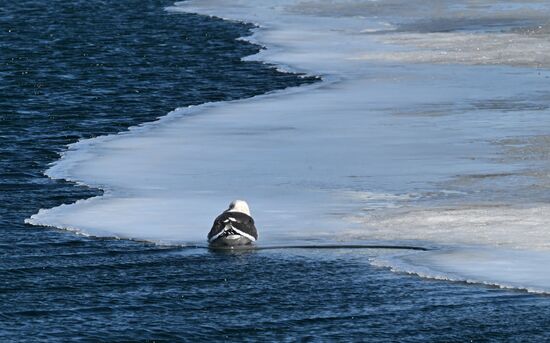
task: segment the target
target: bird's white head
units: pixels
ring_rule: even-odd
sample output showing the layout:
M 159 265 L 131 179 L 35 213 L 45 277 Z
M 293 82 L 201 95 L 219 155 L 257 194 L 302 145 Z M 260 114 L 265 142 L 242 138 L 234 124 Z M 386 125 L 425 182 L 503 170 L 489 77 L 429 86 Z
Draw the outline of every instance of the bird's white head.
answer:
M 248 216 L 252 215 L 250 213 L 249 207 L 246 201 L 240 200 L 235 200 L 230 203 L 228 210 L 226 211 L 229 212 L 239 212 L 247 214 Z

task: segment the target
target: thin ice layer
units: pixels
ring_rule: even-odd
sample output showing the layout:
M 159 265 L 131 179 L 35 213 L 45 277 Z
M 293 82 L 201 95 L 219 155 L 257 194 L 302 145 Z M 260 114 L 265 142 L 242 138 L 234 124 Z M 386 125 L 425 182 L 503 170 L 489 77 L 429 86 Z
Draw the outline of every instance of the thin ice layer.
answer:
M 463 186 L 448 190 L 448 181 L 467 175 L 520 175 L 542 166 L 531 161 L 505 158 L 496 142 L 511 137 L 546 134 L 549 119 L 544 110 L 548 108 L 547 71 L 530 68 L 414 65 L 405 62 L 435 62 L 473 64 L 477 51 L 464 51 L 462 57 L 440 61 L 440 49 L 429 47 L 422 54 L 433 54 L 432 58 L 387 58 L 408 49 L 414 55 L 416 46 L 385 45 L 384 36 L 392 37 L 389 31 L 420 35 L 431 27 L 439 27 L 441 22 L 422 17 L 422 11 L 404 11 L 410 4 L 404 1 L 373 2 L 367 1 L 324 2 L 320 13 L 314 11 L 319 2 L 282 1 L 188 1 L 169 9 L 173 11 L 195 12 L 257 23 L 262 26 L 250 39 L 268 48 L 252 58 L 273 63 L 282 68 L 322 75 L 325 81 L 317 85 L 229 103 L 210 104 L 176 111 L 158 122 L 137 128 L 127 133 L 76 143 L 48 172 L 49 176 L 65 178 L 106 189 L 106 196 L 39 212 L 29 222 L 77 230 L 85 233 L 168 242 L 189 243 L 203 242 L 212 220 L 235 197 L 249 201 L 263 241 L 322 238 L 403 239 L 441 243 L 478 243 L 511 247 L 510 242 L 523 237 L 523 227 L 496 220 L 491 213 L 470 212 L 485 230 L 470 229 L 457 215 L 451 230 L 444 222 L 428 226 L 420 219 L 399 227 L 381 219 L 374 228 L 365 214 L 380 213 L 383 217 L 385 208 L 412 205 L 429 209 L 450 197 L 458 208 L 477 205 L 470 202 L 480 189 Z M 498 30 L 514 30 L 535 25 L 546 9 L 534 3 L 509 2 L 509 7 L 490 0 L 486 5 L 463 9 L 443 1 L 437 12 L 455 24 L 454 30 L 474 30 L 490 23 L 505 23 Z M 492 196 L 513 209 L 517 202 L 516 193 L 524 184 L 513 180 L 497 192 L 488 182 L 479 197 Z M 484 64 L 536 66 L 519 61 L 517 52 L 503 55 L 492 53 Z M 550 240 L 550 233 L 538 229 L 536 237 L 522 240 L 522 249 L 540 248 L 535 240 Z M 545 211 L 540 208 L 541 199 L 533 198 L 527 206 L 537 217 L 532 223 L 545 223 Z M 529 41 L 516 45 L 510 41 L 510 51 L 520 51 Z M 513 263 L 515 255 L 503 253 L 497 257 Z M 477 23 L 463 19 L 464 10 L 477 18 Z M 498 280 L 512 279 L 514 274 L 502 272 Z M 496 29 L 494 40 L 509 39 Z M 483 280 L 485 272 L 480 268 L 476 279 Z M 368 18 L 374 5 L 380 13 Z M 443 40 L 452 45 L 454 36 Z M 381 58 L 367 59 L 367 53 Z
M 471 112 L 449 105 L 447 111 L 465 111 L 460 122 L 446 117 L 406 117 L 399 120 L 392 113 L 416 107 L 424 108 L 427 103 L 445 104 L 458 99 L 458 91 L 449 96 L 451 89 L 465 80 L 456 80 L 442 89 L 442 84 L 427 84 L 402 71 L 398 73 L 388 70 L 376 80 L 347 81 L 311 89 L 304 93 L 279 94 L 222 104 L 213 104 L 177 111 L 154 125 L 147 125 L 124 134 L 82 142 L 69 151 L 48 173 L 53 177 L 68 178 L 107 189 L 108 195 L 41 212 L 32 218 L 33 222 L 80 229 L 93 234 L 108 232 L 123 237 L 183 242 L 202 241 L 206 229 L 214 217 L 233 198 L 247 199 L 252 205 L 253 215 L 258 218 L 263 240 L 282 234 L 305 237 L 336 233 L 359 225 L 341 220 L 364 205 L 362 200 L 348 190 L 371 190 L 407 193 L 455 173 L 466 174 L 481 170 L 498 170 L 501 166 L 471 158 L 495 153 L 490 145 L 471 144 L 463 139 L 490 139 L 500 132 L 493 127 L 498 118 L 480 123 Z M 396 101 L 393 93 L 397 87 L 416 90 Z M 514 77 L 500 85 L 503 92 L 519 79 Z M 456 73 L 455 69 L 441 67 L 440 75 Z M 476 92 L 476 97 L 463 90 L 462 96 L 475 100 L 482 92 Z M 473 69 L 461 77 L 468 80 L 479 71 Z M 424 238 L 420 230 L 416 235 L 408 238 Z M 536 82 L 537 78 L 528 77 L 524 82 Z M 393 77 L 398 75 L 403 79 L 395 84 Z M 499 76 L 499 68 L 491 72 Z
M 535 293 L 550 293 L 550 274 L 541 271 L 548 262 L 548 252 L 502 249 L 483 246 L 465 246 L 458 248 L 449 248 L 421 253 L 409 254 L 396 257 L 380 257 L 372 260 L 374 265 L 390 267 L 393 271 L 414 274 L 428 278 L 453 281 L 465 281 L 471 283 L 479 283 L 497 286 L 502 288 L 519 289 Z

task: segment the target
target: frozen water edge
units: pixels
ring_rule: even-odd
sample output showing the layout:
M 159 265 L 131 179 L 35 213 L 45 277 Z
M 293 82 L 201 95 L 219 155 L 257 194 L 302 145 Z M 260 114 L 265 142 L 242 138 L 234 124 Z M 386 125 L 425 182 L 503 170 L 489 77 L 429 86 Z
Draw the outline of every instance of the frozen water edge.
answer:
M 388 28 L 385 24 L 370 24 L 356 18 L 330 18 L 290 14 L 281 9 L 293 2 L 280 0 L 274 8 L 263 8 L 255 2 L 235 4 L 221 1 L 207 8 L 187 3 L 178 4 L 177 10 L 196 12 L 256 23 L 262 26 L 250 39 L 269 48 L 253 58 L 311 74 L 324 76 L 325 82 L 311 87 L 295 89 L 235 102 L 211 104 L 176 111 L 156 122 L 135 128 L 127 133 L 76 143 L 48 172 L 49 176 L 64 178 L 105 189 L 105 196 L 41 211 L 27 222 L 71 229 L 95 235 L 106 235 L 178 244 L 203 242 L 212 218 L 234 198 L 244 198 L 250 201 L 254 215 L 261 225 L 262 242 L 272 242 L 291 240 L 354 237 L 359 231 L 362 238 L 426 240 L 440 244 L 479 243 L 508 246 L 498 234 L 500 228 L 480 218 L 486 229 L 482 233 L 465 228 L 457 219 L 452 235 L 437 234 L 437 229 L 423 225 L 430 217 L 408 222 L 415 230 L 380 223 L 374 229 L 356 218 L 358 213 L 399 206 L 407 199 L 423 199 L 426 194 L 440 191 L 436 185 L 457 175 L 519 173 L 526 165 L 521 163 L 496 163 L 498 149 L 487 143 L 503 137 L 542 134 L 548 120 L 540 112 L 517 109 L 506 114 L 486 106 L 481 109 L 476 104 L 512 99 L 531 104 L 546 90 L 547 72 L 508 67 L 422 66 L 364 62 L 364 51 L 392 52 L 391 48 L 357 32 L 371 32 Z M 486 264 L 487 269 L 463 270 L 465 278 L 483 281 L 493 266 Z M 502 252 L 496 256 L 503 261 L 519 261 L 514 253 Z M 521 227 L 507 232 L 506 241 L 522 235 Z M 545 218 L 543 209 L 533 225 L 539 229 Z M 514 275 L 505 272 L 500 278 L 512 284 Z M 460 263 L 453 263 L 453 271 L 460 276 Z M 526 241 L 522 247 L 529 250 L 536 242 Z M 422 262 L 427 269 L 434 261 L 426 258 Z M 548 234 L 541 230 L 541 240 L 548 240 Z M 545 268 L 538 258 L 532 265 Z M 529 265 L 529 254 L 520 262 Z M 514 203 L 512 196 L 504 200 Z
M 550 294 L 550 277 L 547 273 L 541 272 L 541 267 L 548 263 L 548 252 L 492 248 L 485 245 L 482 246 L 469 246 L 449 247 L 426 252 L 404 253 L 398 255 L 377 257 L 370 260 L 373 265 L 390 268 L 393 272 L 407 273 L 426 278 L 449 281 L 455 281 L 495 286 L 500 288 L 521 290 L 533 293 Z

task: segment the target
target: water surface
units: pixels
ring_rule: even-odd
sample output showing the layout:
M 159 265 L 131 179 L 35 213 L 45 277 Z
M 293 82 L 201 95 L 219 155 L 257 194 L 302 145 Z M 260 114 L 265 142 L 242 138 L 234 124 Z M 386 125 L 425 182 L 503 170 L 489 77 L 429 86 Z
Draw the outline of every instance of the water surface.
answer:
M 236 254 L 218 253 L 200 249 L 161 246 L 149 243 L 78 235 L 66 231 L 23 224 L 23 220 L 43 208 L 48 208 L 101 194 L 100 190 L 46 177 L 42 174 L 70 142 L 115 133 L 165 114 L 175 108 L 209 102 L 244 98 L 270 91 L 316 81 L 278 72 L 262 63 L 241 61 L 241 57 L 257 52 L 258 47 L 234 39 L 248 34 L 250 26 L 189 14 L 170 14 L 162 8 L 172 3 L 163 1 L 136 1 L 114 4 L 101 1 L 35 1 L 3 2 L 0 14 L 0 90 L 0 271 L 0 338 L 4 341 L 159 341 L 294 340 L 459 341 L 538 341 L 546 339 L 550 316 L 547 297 L 483 286 L 428 280 L 370 265 L 369 260 L 387 256 L 392 251 L 302 250 L 261 251 Z M 368 203 L 384 202 L 384 196 L 371 196 Z M 280 132 L 292 131 L 286 123 L 279 123 Z M 98 212 L 95 220 L 100 222 L 105 214 Z

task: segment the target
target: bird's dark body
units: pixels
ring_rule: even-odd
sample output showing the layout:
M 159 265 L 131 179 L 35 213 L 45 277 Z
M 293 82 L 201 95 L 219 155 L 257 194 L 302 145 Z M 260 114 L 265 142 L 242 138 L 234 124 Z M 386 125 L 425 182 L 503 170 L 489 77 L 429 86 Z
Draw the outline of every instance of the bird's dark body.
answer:
M 225 211 L 216 218 L 208 235 L 208 240 L 211 246 L 225 246 L 244 245 L 249 244 L 257 240 L 258 236 L 257 230 L 255 226 L 253 218 L 244 213 Z

